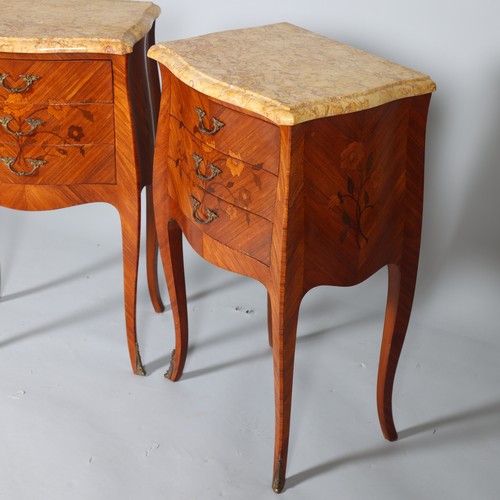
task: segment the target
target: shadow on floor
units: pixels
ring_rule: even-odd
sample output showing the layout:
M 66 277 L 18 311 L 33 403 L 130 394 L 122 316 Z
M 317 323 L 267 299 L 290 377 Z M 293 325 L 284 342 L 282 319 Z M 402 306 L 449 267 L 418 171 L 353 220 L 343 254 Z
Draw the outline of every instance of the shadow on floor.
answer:
M 500 417 L 500 401 L 487 404 L 457 413 L 444 416 L 407 429 L 399 433 L 400 439 L 394 443 L 387 442 L 382 445 L 331 460 L 298 473 L 287 478 L 286 487 L 290 489 L 312 478 L 329 473 L 334 469 L 351 463 L 377 459 L 387 456 L 414 451 L 418 449 L 438 446 L 442 446 L 448 442 L 468 441 L 472 439 L 481 439 L 493 433 L 498 433 Z M 425 434 L 418 439 L 406 439 L 420 434 Z
M 72 272 L 58 278 L 24 290 L 0 297 L 0 302 L 5 302 L 13 300 L 50 289 L 70 282 L 80 278 L 83 276 L 91 274 L 102 270 L 114 265 L 121 263 L 121 254 L 117 253 L 88 266 Z

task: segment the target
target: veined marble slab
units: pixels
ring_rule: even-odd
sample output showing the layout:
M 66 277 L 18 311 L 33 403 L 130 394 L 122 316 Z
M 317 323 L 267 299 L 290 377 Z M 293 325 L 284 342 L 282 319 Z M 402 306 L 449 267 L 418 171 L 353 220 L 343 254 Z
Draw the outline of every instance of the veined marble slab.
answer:
M 99 53 L 124 54 L 132 52 L 134 44 L 144 37 L 160 13 L 160 8 L 152 3 L 148 2 L 116 0 L 2 0 L 0 10 L 0 52 L 17 53 L 74 53 Z
M 436 89 L 434 82 L 426 75 L 288 23 L 281 23 L 259 27 L 215 33 L 193 38 L 157 44 L 150 49 L 148 55 L 163 64 L 178 78 L 195 89 L 209 96 L 259 114 L 280 125 L 292 125 L 313 119 L 359 111 L 380 105 L 397 99 L 429 93 Z

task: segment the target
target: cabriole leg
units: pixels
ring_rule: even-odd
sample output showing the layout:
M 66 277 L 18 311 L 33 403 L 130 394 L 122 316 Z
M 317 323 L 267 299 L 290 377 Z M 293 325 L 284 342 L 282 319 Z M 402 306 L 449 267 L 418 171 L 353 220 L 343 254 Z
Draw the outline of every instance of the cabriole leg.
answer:
M 160 251 L 166 279 L 174 321 L 176 338 L 174 351 L 173 351 L 169 369 L 164 376 L 172 381 L 176 381 L 181 377 L 186 359 L 188 344 L 188 328 L 187 305 L 183 259 L 182 240 L 182 233 L 180 228 L 176 221 L 170 220 L 164 225 L 159 226 L 158 235 L 160 246 Z

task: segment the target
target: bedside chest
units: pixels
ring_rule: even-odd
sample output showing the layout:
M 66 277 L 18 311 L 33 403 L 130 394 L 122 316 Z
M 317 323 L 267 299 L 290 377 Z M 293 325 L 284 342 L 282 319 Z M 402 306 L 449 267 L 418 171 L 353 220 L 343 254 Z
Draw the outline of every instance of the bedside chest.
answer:
M 47 210 L 94 202 L 109 202 L 119 210 L 122 226 L 127 340 L 134 373 L 144 374 L 136 338 L 136 296 L 140 230 L 140 195 L 142 187 L 146 186 L 147 210 L 147 259 L 149 290 L 155 309 L 160 312 L 163 308 L 158 292 L 156 272 L 157 241 L 152 212 L 151 183 L 152 160 L 159 102 L 159 82 L 156 64 L 146 58 L 146 51 L 154 42 L 154 23 L 161 10 L 152 3 L 119 0 L 75 2 L 64 0 L 16 1 L 3 4 L 0 22 L 0 206 L 21 210 Z
M 181 230 L 195 250 L 214 265 L 260 280 L 268 290 L 269 340 L 273 350 L 276 423 L 273 488 L 278 493 L 284 488 L 289 434 L 296 329 L 301 298 L 312 288 L 321 285 L 351 286 L 361 282 L 386 265 L 389 271 L 389 290 L 378 377 L 378 411 L 382 431 L 388 440 L 397 440 L 391 404 L 394 377 L 411 310 L 418 263 L 421 224 L 425 130 L 429 99 L 436 86 L 427 76 L 285 23 L 220 33 L 153 46 L 148 54 L 161 63 L 163 87 L 155 157 L 153 192 L 159 243 L 175 320 L 176 343 L 167 377 L 176 381 L 182 374 L 188 343 L 186 297 L 182 257 Z

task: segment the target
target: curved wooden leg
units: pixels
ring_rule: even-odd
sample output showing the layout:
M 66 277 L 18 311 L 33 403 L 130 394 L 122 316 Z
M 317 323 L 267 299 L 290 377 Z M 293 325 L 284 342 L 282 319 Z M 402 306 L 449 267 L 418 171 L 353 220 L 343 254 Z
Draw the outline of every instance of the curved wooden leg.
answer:
M 268 333 L 268 337 L 269 345 L 272 349 L 273 344 L 272 337 L 272 311 L 271 300 L 268 292 L 267 297 L 267 313 Z
M 134 202 L 129 202 L 126 208 L 118 207 L 121 219 L 123 250 L 124 284 L 124 299 L 128 348 L 133 372 L 138 375 L 145 375 L 145 371 L 141 359 L 137 341 L 136 328 L 137 281 L 140 243 L 140 203 L 138 199 Z
M 164 305 L 161 298 L 158 281 L 158 268 L 157 264 L 158 260 L 158 242 L 154 217 L 152 193 L 152 186 L 147 184 L 146 188 L 146 257 L 147 279 L 149 293 L 154 309 L 158 313 L 164 312 Z
M 409 321 L 412 306 L 416 280 L 418 260 L 418 250 L 410 256 L 406 255 L 400 264 L 389 264 L 388 269 L 388 296 L 379 366 L 377 392 L 377 405 L 380 424 L 385 438 L 391 441 L 396 441 L 398 436 L 394 424 L 392 408 L 392 397 L 395 374 L 403 345 Z
M 300 301 L 285 300 L 280 304 L 279 298 L 270 297 L 271 311 L 272 316 L 271 320 L 273 353 L 275 397 L 275 448 L 272 487 L 277 494 L 283 490 L 285 483 L 289 438 L 291 411 L 294 362 L 297 325 Z
M 147 212 L 146 217 L 147 221 L 146 236 L 147 273 L 149 293 L 155 311 L 159 313 L 164 311 L 164 307 L 159 290 L 158 283 L 158 271 L 157 267 L 158 259 L 158 244 L 154 214 L 154 210 L 152 192 L 152 184 L 146 185 L 146 208 Z M 146 72 L 148 76 L 147 97 L 146 99 L 149 106 L 150 112 L 149 118 L 151 130 L 147 145 L 148 153 L 152 156 L 148 156 L 148 166 L 150 165 L 149 171 L 152 170 L 153 159 L 154 141 L 156 134 L 158 119 L 160 100 L 160 87 L 157 62 L 144 56 L 146 64 Z M 155 27 L 154 24 L 146 37 L 146 53 L 148 48 L 155 44 Z
M 379 419 L 384 437 L 393 442 L 398 436 L 394 425 L 392 407 L 392 394 L 395 374 L 406 333 L 412 307 L 418 267 L 422 217 L 425 131 L 427 112 L 430 98 L 429 94 L 416 98 L 410 112 L 407 148 L 407 163 L 405 177 L 406 190 L 404 194 L 404 233 L 399 260 L 389 265 L 389 282 L 388 297 L 379 367 L 377 394 L 377 403 Z
M 168 371 L 166 372 L 165 377 L 173 381 L 177 381 L 181 377 L 185 363 L 188 345 L 188 329 L 187 306 L 183 260 L 182 239 L 182 233 L 180 228 L 176 221 L 170 220 L 165 224 L 165 228 L 159 227 L 158 234 L 160 249 L 170 300 L 174 320 L 176 339 L 175 346 Z

